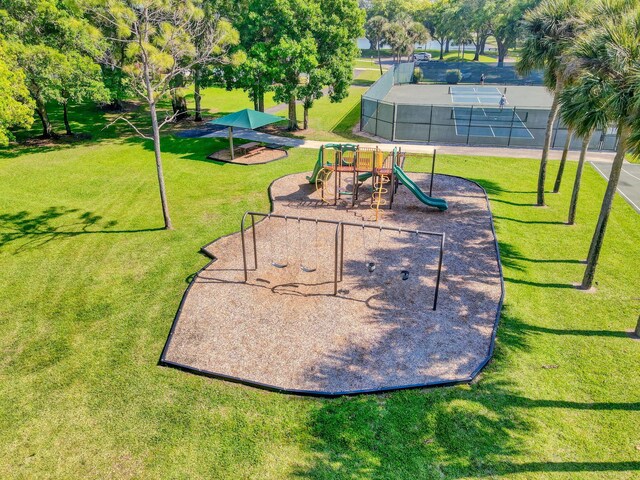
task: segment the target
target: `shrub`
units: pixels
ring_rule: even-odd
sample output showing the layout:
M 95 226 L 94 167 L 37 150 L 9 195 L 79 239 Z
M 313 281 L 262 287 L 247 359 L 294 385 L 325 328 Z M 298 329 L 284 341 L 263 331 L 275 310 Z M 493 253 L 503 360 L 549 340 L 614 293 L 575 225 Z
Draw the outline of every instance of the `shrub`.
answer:
M 446 82 L 449 84 L 456 84 L 460 82 L 462 78 L 462 74 L 460 70 L 458 69 L 450 69 L 446 71 Z
M 423 76 L 423 72 L 421 68 L 417 67 L 415 67 L 413 73 L 413 82 L 417 84 L 418 83 L 422 80 Z

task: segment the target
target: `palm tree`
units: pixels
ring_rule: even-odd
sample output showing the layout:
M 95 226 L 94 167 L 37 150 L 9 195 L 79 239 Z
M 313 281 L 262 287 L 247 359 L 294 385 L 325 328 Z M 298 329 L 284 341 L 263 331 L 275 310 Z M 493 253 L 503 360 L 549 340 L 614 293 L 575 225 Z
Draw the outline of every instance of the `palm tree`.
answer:
M 618 143 L 599 217 L 590 247 L 586 268 L 581 287 L 585 289 L 591 289 L 621 171 L 627 151 L 631 149 L 633 153 L 640 153 L 640 56 L 640 6 L 637 1 L 623 0 L 602 0 L 594 7 L 594 14 L 588 31 L 577 40 L 574 53 L 584 71 L 589 72 L 600 82 L 601 88 L 598 94 L 602 103 L 617 127 Z
M 551 146 L 553 127 L 558 111 L 558 95 L 562 90 L 567 79 L 564 61 L 566 53 L 572 45 L 574 40 L 583 28 L 584 22 L 581 16 L 583 9 L 583 0 L 543 0 L 539 5 L 525 15 L 524 24 L 525 39 L 522 47 L 521 56 L 515 67 L 520 75 L 526 75 L 537 69 L 544 69 L 544 84 L 553 92 L 553 99 L 547 123 L 545 138 L 539 172 L 537 192 L 537 205 L 544 206 L 544 200 L 546 173 L 549 151 Z
M 577 205 L 583 169 L 590 141 L 595 131 L 607 128 L 610 123 L 610 118 L 603 102 L 603 89 L 608 88 L 597 77 L 585 71 L 579 79 L 563 90 L 559 97 L 559 113 L 562 120 L 582 141 L 581 149 L 570 204 L 567 224 L 573 225 L 575 221 Z
M 415 44 L 419 44 L 426 43 L 430 39 L 430 35 L 426 27 L 421 23 L 415 21 L 410 23 L 407 29 L 408 36 L 410 40 L 409 49 L 407 53 L 409 57 L 414 53 L 415 48 Z
M 385 42 L 392 48 L 393 59 L 394 63 L 399 62 L 402 53 L 406 47 L 408 40 L 407 32 L 403 26 L 397 22 L 389 22 L 384 28 L 383 32 Z
M 384 30 L 389 21 L 384 16 L 377 15 L 368 20 L 365 25 L 365 30 L 367 38 L 370 42 L 372 47 L 375 45 L 377 52 L 379 66 L 381 75 L 383 74 L 380 51 L 380 45 L 384 40 Z
M 571 143 L 573 139 L 574 133 L 571 128 L 567 128 L 567 135 L 565 141 L 559 167 L 553 189 L 553 193 L 559 193 L 560 189 L 568 155 Z

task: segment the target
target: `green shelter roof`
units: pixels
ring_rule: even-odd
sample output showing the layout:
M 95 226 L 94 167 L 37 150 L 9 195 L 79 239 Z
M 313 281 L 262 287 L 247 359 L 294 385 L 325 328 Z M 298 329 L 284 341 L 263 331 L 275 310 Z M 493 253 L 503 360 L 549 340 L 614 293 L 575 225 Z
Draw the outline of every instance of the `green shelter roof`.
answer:
M 211 121 L 209 123 L 213 125 L 218 125 L 241 128 L 254 129 L 284 120 L 282 117 L 277 116 L 261 112 L 251 109 L 246 109 L 233 113 L 227 115 Z

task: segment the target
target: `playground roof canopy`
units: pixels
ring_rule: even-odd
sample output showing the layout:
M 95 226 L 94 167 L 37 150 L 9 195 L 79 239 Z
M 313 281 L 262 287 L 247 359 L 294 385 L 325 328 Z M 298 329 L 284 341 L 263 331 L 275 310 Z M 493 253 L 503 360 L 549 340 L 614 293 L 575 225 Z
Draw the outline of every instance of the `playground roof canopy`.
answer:
M 231 127 L 254 129 L 284 120 L 282 117 L 261 112 L 251 109 L 245 109 L 243 110 L 229 114 L 209 122 L 210 124 Z

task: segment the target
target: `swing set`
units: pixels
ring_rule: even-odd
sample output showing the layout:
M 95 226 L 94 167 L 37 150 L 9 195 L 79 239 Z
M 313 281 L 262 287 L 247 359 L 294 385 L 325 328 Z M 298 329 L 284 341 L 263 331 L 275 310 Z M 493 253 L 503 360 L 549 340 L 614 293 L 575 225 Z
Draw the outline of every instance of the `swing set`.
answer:
M 338 295 L 338 283 L 343 280 L 345 240 L 348 236 L 352 238 L 357 236 L 351 233 L 360 229 L 363 261 L 364 267 L 362 272 L 372 275 L 379 271 L 378 267 L 382 264 L 381 260 L 375 259 L 371 252 L 372 244 L 372 239 L 377 239 L 376 250 L 380 250 L 382 231 L 395 232 L 399 235 L 415 235 L 416 241 L 422 236 L 438 237 L 439 241 L 438 263 L 432 309 L 436 311 L 442 268 L 445 239 L 445 234 L 418 230 L 413 230 L 369 224 L 363 224 L 304 217 L 273 214 L 248 211 L 243 215 L 240 227 L 244 277 L 244 282 L 248 283 L 249 271 L 246 243 L 246 233 L 250 227 L 253 250 L 253 265 L 252 270 L 256 271 L 258 267 L 258 244 L 256 236 L 256 217 L 268 221 L 279 219 L 284 220 L 284 228 L 278 231 L 284 232 L 285 238 L 284 258 L 278 259 L 272 243 L 269 244 L 269 263 L 271 267 L 281 270 L 294 267 L 296 262 L 292 262 L 290 248 L 290 233 L 289 222 L 296 222 L 297 230 L 298 271 L 307 274 L 317 274 L 319 267 L 319 225 L 335 225 L 335 231 L 333 237 L 333 295 Z M 302 257 L 302 242 L 301 227 L 302 223 L 311 223 L 313 227 L 314 244 L 313 261 L 308 264 Z M 395 270 L 399 273 L 398 278 L 402 281 L 406 281 L 413 277 L 418 277 L 421 272 L 414 272 L 410 263 L 403 258 L 398 266 L 386 266 Z M 250 226 L 245 225 L 248 217 L 251 222 Z

